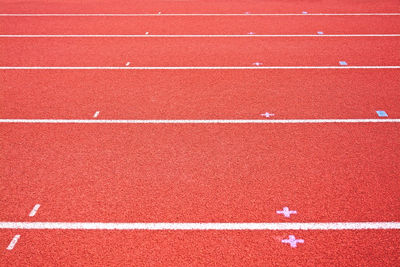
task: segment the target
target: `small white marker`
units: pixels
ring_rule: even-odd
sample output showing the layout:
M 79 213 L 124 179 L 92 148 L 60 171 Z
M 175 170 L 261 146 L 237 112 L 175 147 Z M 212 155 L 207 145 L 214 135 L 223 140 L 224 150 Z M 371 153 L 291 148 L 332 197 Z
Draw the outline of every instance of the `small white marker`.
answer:
M 101 111 L 96 111 L 93 117 L 96 118 L 97 118 L 100 112 Z
M 256 62 L 252 64 L 255 66 L 260 66 L 264 64 L 260 62 Z
M 264 114 L 260 114 L 261 116 L 265 116 L 267 118 L 274 116 L 276 114 L 272 114 L 267 112 Z
M 130 62 L 128 62 L 127 61 L 126 66 L 129 66 L 130 64 Z
M 40 204 L 36 204 L 32 210 L 29 215 L 31 217 L 35 216 L 35 215 L 40 207 Z
M 252 32 L 247 33 L 250 35 L 254 35 L 256 33 Z
M 302 14 L 308 14 L 308 12 L 304 11 L 303 10 Z
M 339 64 L 343 66 L 344 66 L 348 65 L 346 61 L 339 61 Z
M 161 12 L 158 12 L 158 14 L 161 14 Z
M 320 35 L 321 35 L 325 34 L 321 31 L 316 32 Z
M 147 35 L 150 33 L 148 32 L 144 33 Z
M 20 237 L 20 235 L 15 235 L 13 239 L 11 241 L 8 247 L 7 246 L 7 250 L 12 250 L 16 244 L 18 240 Z
M 245 14 L 250 14 L 250 12 L 245 12 Z

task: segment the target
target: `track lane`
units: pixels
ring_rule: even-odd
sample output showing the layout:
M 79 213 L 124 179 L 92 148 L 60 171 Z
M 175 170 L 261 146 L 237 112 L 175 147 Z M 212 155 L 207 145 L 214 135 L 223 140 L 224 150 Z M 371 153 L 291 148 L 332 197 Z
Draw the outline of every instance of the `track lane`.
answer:
M 184 70 L 113 71 L 45 70 L 9 70 L 0 72 L 2 79 L 0 86 L 0 118 L 8 119 L 93 119 L 95 112 L 100 111 L 96 119 L 262 119 L 265 112 L 275 114 L 271 119 L 353 119 L 378 118 L 376 110 L 385 110 L 390 118 L 400 118 L 400 109 L 398 102 L 400 95 L 400 80 L 398 70 L 224 70 L 200 70 L 196 71 Z
M 7 231 L 1 230 L 2 241 L 11 239 L 16 233 L 21 234 L 20 240 L 12 251 L 1 250 L 2 261 L 8 265 L 20 265 L 41 266 L 45 263 L 50 265 L 85 266 L 114 266 L 129 265 L 133 262 L 137 265 L 220 265 L 228 266 L 237 265 L 279 265 L 292 266 L 317 265 L 321 264 L 334 265 L 338 263 L 345 265 L 368 265 L 391 266 L 396 264 L 400 250 L 399 242 L 400 232 L 383 230 L 373 231 L 315 231 L 311 232 L 299 231 L 211 231 L 204 232 L 196 231 L 71 231 Z M 293 249 L 287 244 L 280 243 L 282 239 L 287 239 L 290 234 L 306 242 Z
M 400 171 L 398 162 L 400 149 L 398 125 L 381 124 L 333 125 L 155 125 L 126 126 L 122 125 L 3 125 L 0 128 L 4 137 L 1 142 L 4 167 L 1 171 L 2 182 L 1 195 L 1 221 L 73 221 L 126 222 L 225 222 L 312 221 L 321 222 L 344 221 L 400 221 L 400 210 L 398 178 Z M 299 212 L 289 219 L 275 212 L 286 206 Z M 41 208 L 33 219 L 27 216 L 36 203 L 41 204 Z
M 11 34 L 95 34 L 143 34 L 147 32 L 151 35 L 157 35 L 168 34 L 172 35 L 187 34 L 205 34 L 222 35 L 247 34 L 251 32 L 258 34 L 315 34 L 319 31 L 329 34 L 400 34 L 400 16 L 319 16 L 257 17 L 253 16 L 245 17 L 214 17 L 0 17 L 0 34 L 4 35 Z
M 348 39 L 338 38 L 271 38 L 263 39 L 217 38 L 155 38 L 138 38 L 134 39 L 118 38 L 107 39 L 101 38 L 34 38 L 0 39 L 0 44 L 3 52 L 0 56 L 0 66 L 126 66 L 128 61 L 131 67 L 136 66 L 250 66 L 258 62 L 266 66 L 338 66 L 340 61 L 346 61 L 349 65 L 370 66 L 391 65 L 395 66 L 400 64 L 400 55 L 397 51 L 400 44 L 400 38 L 396 37 L 375 38 L 371 37 L 358 37 Z
M 332 12 L 336 13 L 351 12 L 359 13 L 374 12 L 400 12 L 400 8 L 397 0 L 384 0 L 380 1 L 366 0 L 353 0 L 344 2 L 340 0 L 312 1 L 287 1 L 283 2 L 278 0 L 268 1 L 249 0 L 245 1 L 232 1 L 228 0 L 212 1 L 172 0 L 159 0 L 143 1 L 139 0 L 131 1 L 124 1 L 122 0 L 110 2 L 106 0 L 91 0 L 85 1 L 85 6 L 78 0 L 72 0 L 67 2 L 51 1 L 44 1 L 24 2 L 23 5 L 12 0 L 1 0 L 0 5 L 0 13 L 153 13 L 157 14 L 158 12 L 167 13 L 243 13 L 247 12 L 256 13 L 301 13 L 304 11 L 311 13 L 321 13 Z

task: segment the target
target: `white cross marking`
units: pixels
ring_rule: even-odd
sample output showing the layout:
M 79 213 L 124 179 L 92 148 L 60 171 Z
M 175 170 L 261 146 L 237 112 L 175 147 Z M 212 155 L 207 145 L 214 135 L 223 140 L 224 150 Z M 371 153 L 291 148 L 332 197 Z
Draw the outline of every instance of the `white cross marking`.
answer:
M 288 209 L 290 208 L 286 207 L 285 208 L 284 206 L 282 211 L 276 211 L 277 214 L 282 214 L 286 217 L 290 217 L 291 214 L 297 214 L 297 211 L 292 211 Z
M 297 247 L 297 243 L 304 243 L 304 240 L 302 239 L 296 239 L 294 235 L 289 235 L 289 239 L 286 239 L 282 240 L 282 243 L 289 243 L 292 248 L 296 248 Z
M 261 116 L 265 116 L 267 118 L 275 115 L 276 114 L 272 114 L 267 112 L 264 114 L 260 114 Z

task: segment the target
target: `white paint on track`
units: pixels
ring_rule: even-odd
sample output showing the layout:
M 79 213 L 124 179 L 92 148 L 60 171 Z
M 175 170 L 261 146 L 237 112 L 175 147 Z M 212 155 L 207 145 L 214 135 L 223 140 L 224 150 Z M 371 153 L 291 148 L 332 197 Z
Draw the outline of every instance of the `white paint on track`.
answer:
M 90 66 L 83 67 L 75 66 L 77 67 L 69 66 L 70 67 L 62 66 L 1 66 L 0 70 L 263 70 L 280 69 L 278 70 L 287 69 L 400 69 L 400 66 L 210 66 L 206 67 L 202 66 L 180 66 L 148 67 L 128 67 L 94 66 L 88 67 Z
M 270 34 L 248 35 L 250 34 L 242 35 L 212 35 L 208 34 L 186 35 L 121 35 L 99 35 L 83 34 L 65 35 L 61 34 L 47 35 L 40 34 L 38 35 L 0 35 L 0 38 L 274 38 L 272 37 L 286 38 L 316 37 L 324 38 L 325 37 L 400 37 L 400 34 L 323 34 L 325 35 L 317 34 L 289 34 L 285 35 L 281 34 Z
M 0 16 L 7 17 L 140 17 L 153 16 L 157 17 L 168 16 L 250 16 L 311 16 L 400 16 L 400 13 L 309 13 L 305 14 L 301 13 L 281 13 L 259 14 L 244 14 L 246 13 L 238 14 L 169 14 L 161 13 L 153 14 L 149 13 L 145 14 L 103 14 L 68 14 L 44 14 L 46 13 L 38 14 L 23 14 L 0 14 Z
M 14 248 L 20 237 L 20 235 L 15 235 L 13 239 L 11 241 L 8 247 L 7 246 L 7 250 L 12 250 Z
M 32 210 L 29 215 L 31 217 L 35 216 L 35 215 L 40 207 L 40 204 L 36 204 Z
M 54 124 L 128 124 L 305 124 L 309 123 L 310 124 L 339 123 L 400 123 L 400 119 L 292 119 L 280 120 L 276 119 L 272 120 L 268 119 L 261 119 L 255 120 L 249 119 L 225 120 L 221 119 L 207 120 L 118 120 L 114 119 L 106 120 L 67 119 L 0 119 L 0 123 L 31 123 Z
M 339 222 L 319 223 L 315 222 L 303 223 L 121 223 L 81 222 L 0 222 L 0 229 L 25 229 L 48 230 L 54 229 L 71 230 L 374 230 L 387 229 L 400 230 L 400 222 Z

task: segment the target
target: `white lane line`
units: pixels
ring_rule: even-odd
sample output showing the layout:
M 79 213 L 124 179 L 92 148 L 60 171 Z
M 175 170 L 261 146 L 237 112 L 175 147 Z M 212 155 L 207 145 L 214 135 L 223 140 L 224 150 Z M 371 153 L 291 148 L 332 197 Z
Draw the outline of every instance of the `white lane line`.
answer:
M 16 13 L 12 14 L 0 14 L 0 16 L 7 17 L 84 17 L 88 16 L 103 17 L 134 17 L 153 16 L 157 17 L 166 16 L 399 16 L 400 13 L 309 13 L 305 14 L 301 13 L 280 13 L 252 14 L 248 13 L 242 14 L 167 14 L 163 13 L 151 14 L 109 14 L 111 13 L 103 14 L 56 14 L 28 14 Z
M 36 204 L 32 210 L 29 215 L 31 217 L 35 216 L 35 215 L 40 207 L 40 204 Z
M 18 241 L 18 240 L 20 237 L 20 235 L 15 235 L 13 239 L 11 241 L 8 247 L 7 246 L 7 250 L 12 250 Z
M 252 120 L 254 119 L 246 120 L 223 120 L 219 119 L 211 120 L 118 120 L 114 119 L 108 120 L 97 120 L 75 119 L 0 119 L 0 123 L 35 123 L 58 124 L 89 124 L 93 123 L 100 124 L 298 124 L 311 123 L 315 124 L 332 123 L 400 123 L 400 119 L 298 119 L 276 120 L 264 119 Z
M 147 32 L 145 35 L 97 35 L 83 34 L 65 35 L 61 34 L 45 35 L 0 35 L 0 38 L 239 38 L 246 38 L 285 37 L 292 38 L 299 37 L 399 37 L 400 34 L 325 34 L 286 34 L 288 35 L 280 34 L 251 34 L 243 35 L 239 34 L 227 35 L 212 35 L 208 34 L 186 35 L 150 35 L 149 36 Z
M 121 223 L 81 222 L 0 222 L 0 229 L 50 229 L 81 230 L 372 230 L 389 229 L 400 230 L 400 222 L 339 222 L 319 223 L 315 222 L 303 223 Z
M 95 118 L 97 118 L 100 112 L 101 111 L 96 111 L 94 115 L 92 116 Z
M 1 66 L 0 70 L 252 70 L 289 69 L 352 69 L 400 69 L 400 66 L 210 66 L 206 67 L 202 66 L 189 66 L 181 67 L 177 66 L 151 67 L 113 67 L 107 66 L 89 67 L 69 66 L 71 67 L 61 66 L 23 66 Z

